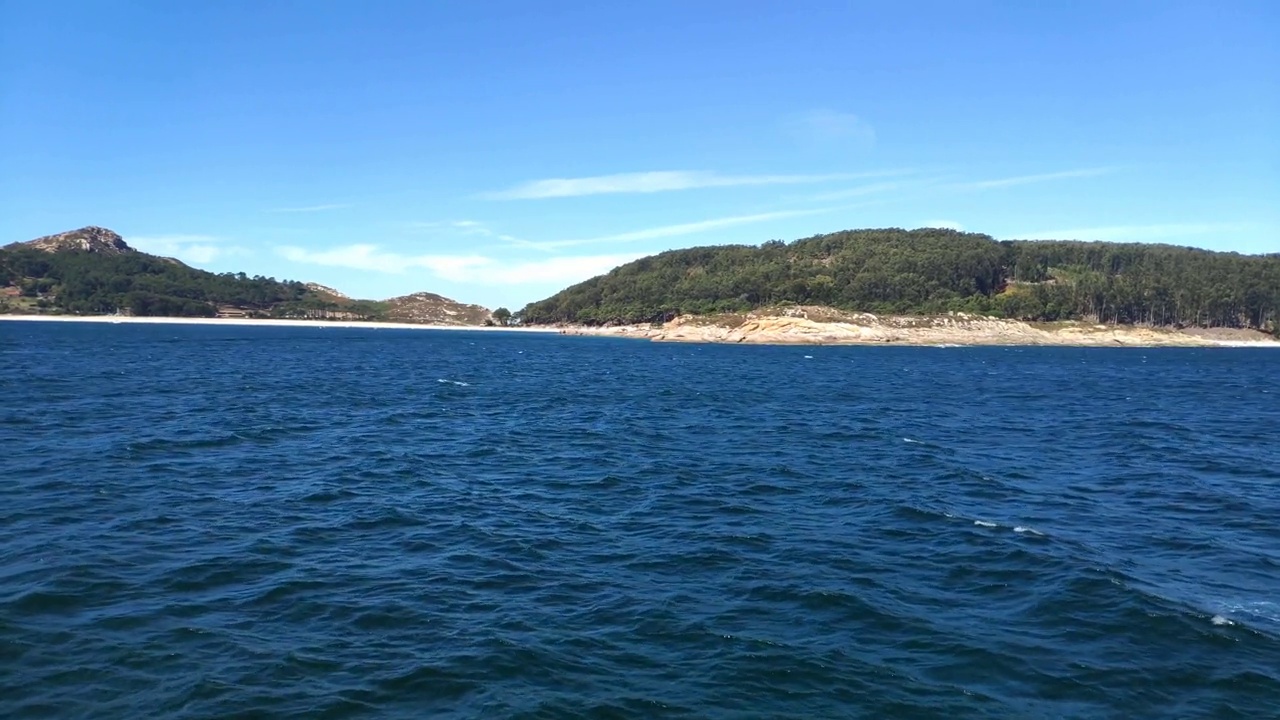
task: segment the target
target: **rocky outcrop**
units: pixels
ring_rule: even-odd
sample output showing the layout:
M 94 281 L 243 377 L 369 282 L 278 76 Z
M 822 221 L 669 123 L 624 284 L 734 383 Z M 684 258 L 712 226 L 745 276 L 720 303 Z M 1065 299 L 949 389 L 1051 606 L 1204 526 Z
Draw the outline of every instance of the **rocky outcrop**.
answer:
M 1227 337 L 1162 328 L 1102 325 L 1081 322 L 1031 323 L 958 313 L 936 316 L 879 316 L 863 313 L 846 313 L 826 308 L 791 308 L 744 315 L 682 316 L 664 324 L 605 327 L 568 327 L 562 331 L 567 334 L 606 335 L 641 338 L 662 342 L 834 345 L 841 344 L 962 345 L 1058 345 L 1081 346 L 1219 346 L 1225 344 L 1280 344 L 1261 332 L 1236 332 Z
M 492 320 L 492 314 L 488 309 L 478 305 L 460 303 L 454 300 L 433 293 L 421 292 L 384 301 L 388 307 L 385 318 L 390 321 L 439 325 L 478 326 Z
M 51 253 L 69 251 L 75 251 L 108 254 L 121 254 L 137 252 L 126 243 L 120 235 L 108 229 L 96 226 L 89 226 L 79 229 L 38 238 L 27 242 L 15 243 L 11 246 L 23 246 Z
M 351 297 L 333 288 L 312 282 L 309 282 L 304 284 L 307 289 L 318 295 L 324 296 L 328 299 L 337 300 L 351 300 Z

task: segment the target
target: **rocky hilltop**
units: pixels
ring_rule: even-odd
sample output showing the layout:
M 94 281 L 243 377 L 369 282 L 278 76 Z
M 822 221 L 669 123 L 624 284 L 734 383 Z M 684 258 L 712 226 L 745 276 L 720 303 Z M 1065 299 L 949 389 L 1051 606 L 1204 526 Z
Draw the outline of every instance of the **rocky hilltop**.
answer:
M 13 243 L 5 248 L 26 247 L 50 253 L 75 251 L 115 255 L 139 252 L 127 244 L 120 235 L 108 229 L 96 226 L 89 226 L 79 229 L 42 237 L 26 242 Z
M 422 292 L 385 300 L 387 308 L 384 319 L 390 321 L 442 325 L 452 325 L 467 326 L 482 325 L 492 321 L 492 313 L 488 309 L 478 305 L 461 303 L 434 293 Z
M 303 283 L 307 289 L 316 294 L 337 300 L 352 300 L 351 297 L 333 288 L 317 283 L 311 282 Z

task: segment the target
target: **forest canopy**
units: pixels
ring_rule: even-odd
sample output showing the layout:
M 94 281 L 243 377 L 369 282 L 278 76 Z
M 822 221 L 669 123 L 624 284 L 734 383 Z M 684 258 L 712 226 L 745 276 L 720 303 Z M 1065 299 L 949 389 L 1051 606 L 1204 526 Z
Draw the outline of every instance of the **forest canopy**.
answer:
M 637 260 L 526 306 L 519 315 L 524 324 L 571 323 L 596 324 L 658 322 L 680 315 L 746 311 L 777 305 L 824 305 L 847 310 L 891 314 L 927 314 L 962 311 L 1030 321 L 1085 319 L 1102 323 L 1237 327 L 1275 331 L 1280 310 L 1280 255 L 1245 255 L 1163 245 L 1068 241 L 997 241 L 986 235 L 943 229 L 880 229 L 836 232 L 786 243 L 775 239 L 760 246 L 734 245 L 673 250 Z

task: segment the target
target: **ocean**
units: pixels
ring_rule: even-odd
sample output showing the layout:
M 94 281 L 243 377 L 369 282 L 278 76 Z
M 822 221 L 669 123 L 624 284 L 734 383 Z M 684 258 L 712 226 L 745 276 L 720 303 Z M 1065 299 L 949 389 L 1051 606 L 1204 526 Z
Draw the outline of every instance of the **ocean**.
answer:
M 1280 352 L 1253 349 L 778 347 L 691 345 L 519 333 L 0 322 L 0 716 L 7 718 L 358 718 L 1070 718 L 1277 717 L 1280 712 Z

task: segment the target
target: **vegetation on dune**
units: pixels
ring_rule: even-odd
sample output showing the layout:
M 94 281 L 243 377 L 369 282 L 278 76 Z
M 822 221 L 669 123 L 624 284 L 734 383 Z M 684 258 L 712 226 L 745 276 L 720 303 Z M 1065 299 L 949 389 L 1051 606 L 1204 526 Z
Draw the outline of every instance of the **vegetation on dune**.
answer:
M 518 318 L 525 324 L 568 323 L 592 324 L 658 322 L 679 315 L 745 311 L 785 304 L 815 305 L 886 314 L 933 314 L 957 310 L 1031 321 L 1086 319 L 1094 322 L 1256 328 L 1280 333 L 1280 255 L 1252 256 L 1162 245 L 1066 241 L 997 241 L 986 235 L 942 229 L 841 231 L 786 243 L 774 240 L 759 246 L 733 245 L 670 251 L 638 260 L 524 307 Z

